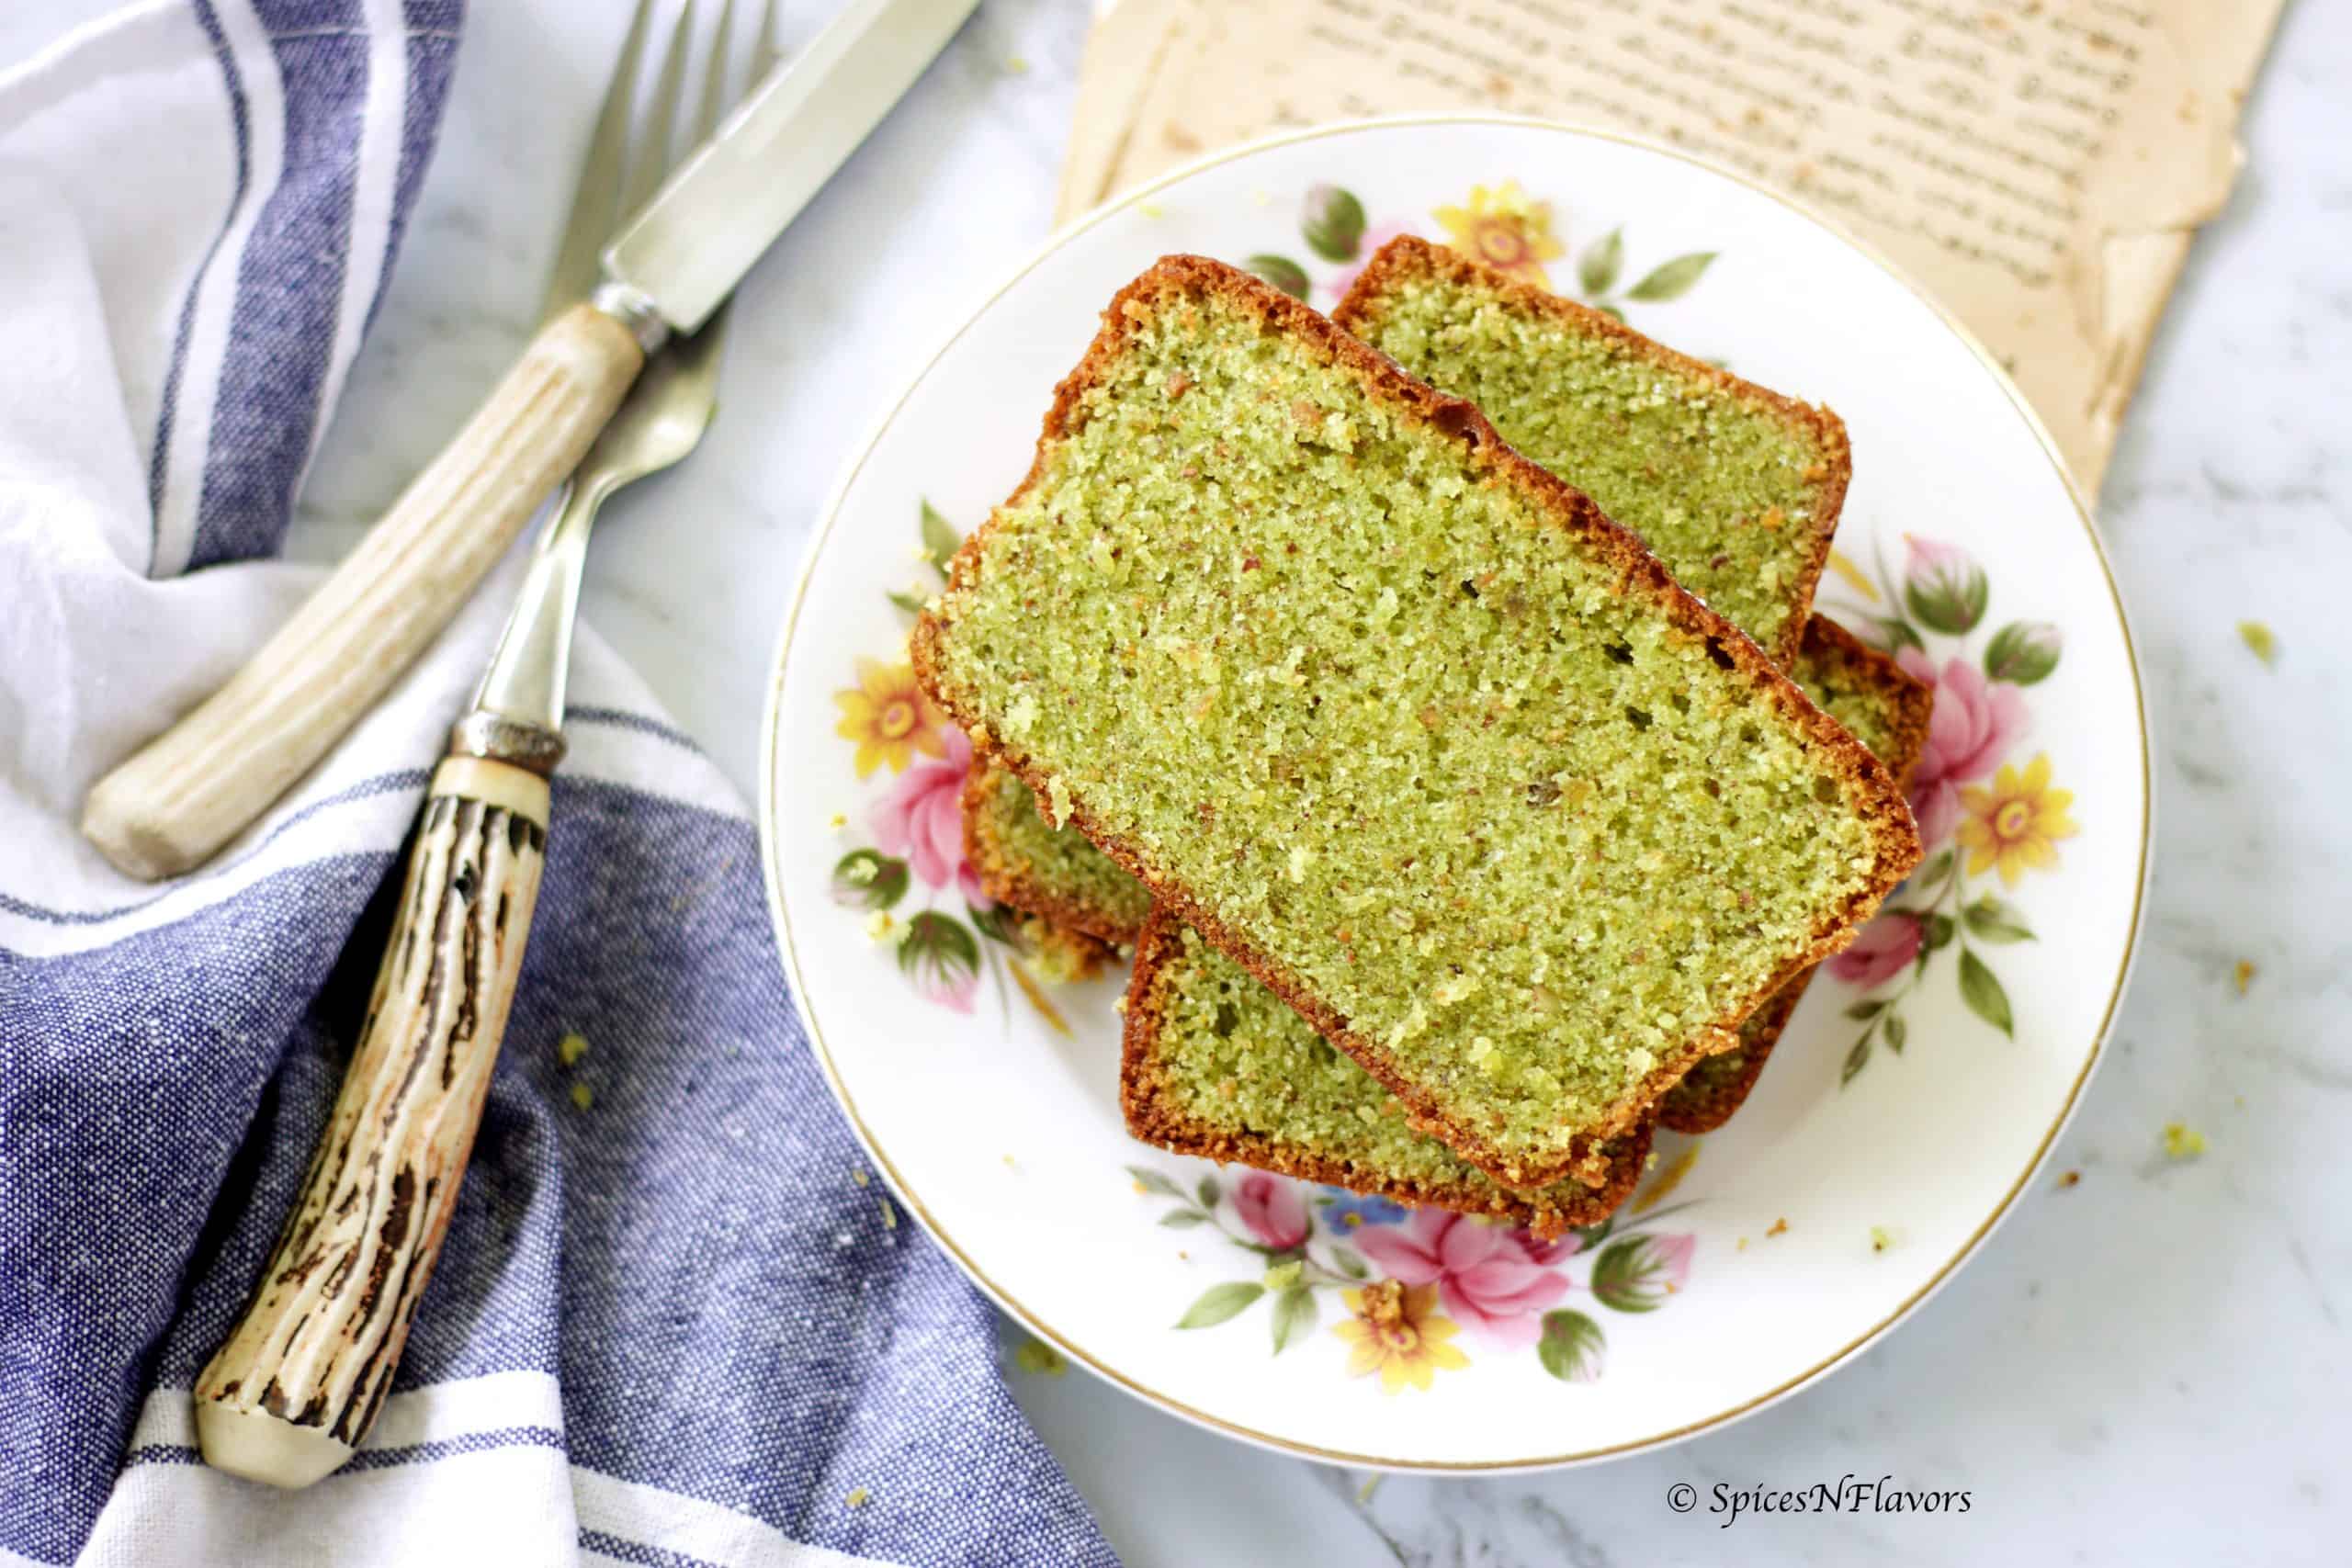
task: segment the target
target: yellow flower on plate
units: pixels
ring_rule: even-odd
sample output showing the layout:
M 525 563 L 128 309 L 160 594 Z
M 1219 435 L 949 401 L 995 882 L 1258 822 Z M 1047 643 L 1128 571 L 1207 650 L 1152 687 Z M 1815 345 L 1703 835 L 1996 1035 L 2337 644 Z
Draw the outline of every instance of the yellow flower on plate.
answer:
M 861 657 L 855 663 L 860 687 L 835 692 L 834 700 L 842 714 L 835 733 L 856 743 L 854 768 L 857 778 L 865 779 L 885 761 L 894 773 L 905 770 L 916 750 L 933 758 L 944 757 L 944 746 L 937 731 L 940 716 L 918 683 L 910 664 L 887 665 Z
M 1496 187 L 1474 186 L 1464 207 L 1439 207 L 1433 214 L 1448 233 L 1450 246 L 1496 268 L 1539 286 L 1549 287 L 1544 263 L 1562 256 L 1566 251 L 1552 231 L 1551 204 L 1531 200 L 1513 179 Z
M 1384 1393 L 1394 1394 L 1408 1386 L 1424 1391 L 1430 1389 L 1434 1370 L 1459 1370 L 1470 1364 L 1461 1350 L 1448 1342 L 1458 1331 L 1458 1325 L 1436 1313 L 1439 1291 L 1435 1282 L 1413 1287 L 1392 1279 L 1340 1293 L 1352 1317 L 1334 1326 L 1334 1332 L 1352 1345 L 1348 1370 L 1352 1378 L 1379 1372 Z
M 2027 867 L 2050 868 L 2058 862 L 2054 841 L 2076 834 L 2079 827 L 2065 814 L 2074 798 L 2072 792 L 2050 787 L 2052 766 L 2045 753 L 2037 755 L 2020 776 L 2014 765 L 2002 765 L 1990 789 L 1971 786 L 1961 790 L 1962 815 L 1956 828 L 1957 841 L 1970 851 L 1968 872 L 1973 875 L 1997 865 L 2004 885 L 2014 886 Z

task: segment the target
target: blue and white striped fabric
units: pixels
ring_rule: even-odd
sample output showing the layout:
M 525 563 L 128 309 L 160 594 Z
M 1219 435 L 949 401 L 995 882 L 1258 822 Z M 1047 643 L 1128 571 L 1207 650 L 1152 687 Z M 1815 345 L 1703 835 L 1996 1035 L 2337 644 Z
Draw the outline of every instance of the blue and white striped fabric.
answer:
M 218 1476 L 197 1460 L 187 1387 L 242 1303 L 327 1112 L 383 940 L 398 853 L 441 736 L 496 629 L 492 590 L 332 758 L 215 865 L 161 890 L 121 879 L 73 830 L 93 779 L 230 672 L 315 579 L 269 560 L 413 211 L 457 58 L 458 0 L 151 0 L 0 77 L 0 1562 L 216 1562 L 1044 1563 L 1112 1561 L 1085 1510 L 1003 1390 L 989 1309 L 916 1230 L 890 1224 L 813 1064 L 774 960 L 752 831 L 729 789 L 610 656 L 585 639 L 540 911 L 474 1162 L 391 1400 L 355 1463 L 308 1493 L 284 1495 Z M 576 1031 L 590 1049 L 567 1066 L 557 1043 Z

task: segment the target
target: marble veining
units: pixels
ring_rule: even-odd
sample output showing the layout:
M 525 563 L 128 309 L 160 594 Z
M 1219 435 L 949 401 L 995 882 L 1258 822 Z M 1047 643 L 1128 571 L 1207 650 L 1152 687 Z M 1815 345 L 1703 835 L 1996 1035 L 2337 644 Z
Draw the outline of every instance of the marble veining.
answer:
M 1566 1473 L 1493 1479 L 1367 1478 L 1266 1453 L 1191 1427 L 1086 1376 L 1010 1372 L 1014 1390 L 1134 1563 L 1552 1564 L 2338 1561 L 2352 1529 L 2352 1356 L 2341 1329 L 2352 1290 L 2352 1162 L 2343 1133 L 2352 1090 L 2352 662 L 2341 629 L 2352 553 L 2352 139 L 2344 135 L 2340 62 L 2352 56 L 2352 7 L 2302 2 L 2291 6 L 2248 109 L 2246 175 L 2190 260 L 2101 498 L 2101 519 L 2138 638 L 2156 741 L 2157 837 L 2147 932 L 2107 1064 L 2052 1160 L 2080 1184 L 2042 1179 L 1982 1255 L 1898 1332 L 1836 1377 L 1738 1425 L 1671 1450 Z M 715 429 L 695 461 L 617 501 L 598 533 L 585 614 L 748 795 L 769 653 L 815 514 L 840 463 L 918 362 L 1046 232 L 1086 14 L 1069 0 L 991 0 L 745 286 Z M 337 556 L 440 444 L 526 338 L 591 109 L 626 21 L 627 0 L 473 6 L 452 114 L 405 257 L 307 487 L 295 554 Z M 1799 1486 L 1851 1473 L 1973 1494 L 1968 1515 L 1746 1517 L 1726 1530 L 1703 1500 L 1715 1484 Z M 0 26 L 0 57 L 18 59 L 82 9 L 49 0 Z M 2175 1119 L 2202 1129 L 2211 1149 L 2193 1164 L 2163 1159 L 2158 1132 Z M 2239 619 L 2267 620 L 2281 651 L 2267 669 L 2237 638 Z M 805 40 L 829 7 L 787 6 L 787 43 Z M 1678 1481 L 1703 1498 L 1687 1516 L 1666 1504 Z M 2239 960 L 2256 965 L 2245 996 L 2231 979 Z

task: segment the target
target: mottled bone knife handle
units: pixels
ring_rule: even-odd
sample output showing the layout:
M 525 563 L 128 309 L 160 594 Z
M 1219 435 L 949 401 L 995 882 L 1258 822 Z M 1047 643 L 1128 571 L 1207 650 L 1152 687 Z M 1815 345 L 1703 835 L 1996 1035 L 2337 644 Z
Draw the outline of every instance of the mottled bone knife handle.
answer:
M 248 826 L 327 752 L 439 633 L 607 423 L 643 365 L 646 355 L 628 327 L 585 303 L 551 321 L 468 423 L 294 615 L 223 686 L 98 782 L 84 805 L 83 833 L 120 870 L 146 880 L 175 875 L 200 864 Z
M 413 1314 L 438 1254 L 477 1129 L 518 976 L 544 862 L 550 791 L 546 777 L 506 761 L 454 754 L 440 764 L 432 782 L 396 920 L 341 1092 L 299 1197 L 245 1312 L 198 1380 L 193 1394 L 203 1457 L 217 1469 L 283 1486 L 305 1486 L 340 1467 L 369 1428 L 392 1380 Z

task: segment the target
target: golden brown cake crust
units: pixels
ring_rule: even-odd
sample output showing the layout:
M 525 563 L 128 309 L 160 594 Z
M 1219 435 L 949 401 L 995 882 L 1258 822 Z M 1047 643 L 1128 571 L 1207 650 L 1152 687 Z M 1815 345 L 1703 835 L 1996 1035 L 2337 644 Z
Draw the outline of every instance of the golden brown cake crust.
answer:
M 1377 320 L 1382 295 L 1403 276 L 1423 276 L 1481 288 L 1528 314 L 1551 318 L 1589 336 L 1605 339 L 1677 376 L 1711 384 L 1746 405 L 1769 412 L 1805 431 L 1825 455 L 1820 473 L 1807 475 L 1816 487 L 1808 550 L 1787 602 L 1796 608 L 1770 652 L 1775 663 L 1786 667 L 1798 651 L 1808 624 L 1805 614 L 1827 559 L 1851 476 L 1851 448 L 1843 422 L 1830 409 L 1805 404 L 1669 348 L 1602 312 L 1495 269 L 1460 253 L 1411 234 L 1389 240 L 1365 265 L 1332 314 L 1331 321 L 1352 334 Z
M 1599 1183 L 1555 1184 L 1535 1190 L 1406 1180 L 1250 1134 L 1231 1133 L 1186 1115 L 1168 1088 L 1158 1044 L 1166 1011 L 1166 968 L 1183 954 L 1181 928 L 1175 918 L 1155 904 L 1141 933 L 1126 998 L 1121 1067 L 1121 1103 L 1132 1135 L 1172 1152 L 1231 1163 L 1411 1204 L 1514 1221 L 1548 1238 L 1570 1227 L 1598 1224 L 1629 1199 L 1639 1180 L 1652 1144 L 1655 1124 L 1645 1120 L 1628 1134 L 1609 1142 L 1597 1160 L 1584 1162 Z
M 1476 406 L 1427 387 L 1304 304 L 1246 273 L 1209 258 L 1178 254 L 1162 258 L 1115 294 L 1084 357 L 1058 388 L 1030 469 L 1006 504 L 1016 505 L 1043 474 L 1047 452 L 1069 433 L 1081 399 L 1125 347 L 1128 333 L 1156 307 L 1210 298 L 1257 318 L 1262 330 L 1287 334 L 1393 412 L 1461 441 L 1481 482 L 1512 486 L 1619 573 L 1619 594 L 1642 596 L 1675 629 L 1706 641 L 1729 676 L 1746 681 L 1833 761 L 1877 848 L 1876 872 L 1866 886 L 1818 921 L 1807 939 L 1762 986 L 1701 1027 L 1592 1123 L 1573 1130 L 1600 1144 L 1649 1122 L 1657 1102 L 1701 1057 L 1736 1047 L 1736 1024 L 1789 980 L 1849 943 L 1861 924 L 1919 859 L 1918 839 L 1904 795 L 1888 770 L 1806 697 L 1744 633 L 1685 592 L 1635 536 L 1611 523 L 1588 497 L 1509 446 Z M 1521 1162 L 1448 1113 L 1425 1087 L 1408 1081 L 1389 1052 L 1305 986 L 1300 976 L 1220 920 L 1202 898 L 1146 864 L 1137 848 L 1098 826 L 1082 799 L 1072 798 L 1068 820 L 1179 916 L 1265 985 L 1404 1101 L 1419 1124 L 1499 1181 L 1521 1189 L 1545 1186 L 1579 1164 L 1572 1147 L 1544 1162 Z M 918 618 L 910 647 L 916 676 L 943 708 L 1042 796 L 1048 793 L 1047 769 L 985 727 L 975 698 L 944 679 L 941 643 L 952 632 L 946 604 L 977 582 L 988 539 L 1003 519 L 1001 508 L 969 536 L 952 560 L 947 591 Z
M 1702 1070 L 1675 1086 L 1659 1103 L 1659 1124 L 1679 1134 L 1702 1134 L 1716 1131 L 1729 1121 L 1751 1093 L 1776 1043 L 1791 1021 L 1815 970 L 1808 969 L 1787 984 L 1742 1026 L 1738 1047 L 1704 1064 Z M 1933 702 L 1933 690 L 1906 672 L 1892 656 L 1867 644 L 1839 624 L 1815 613 L 1807 620 L 1802 654 L 1810 661 L 1840 666 L 1856 684 L 1873 686 L 1896 712 L 1883 761 L 1905 785 L 1927 739 Z
M 966 853 L 984 891 L 996 900 L 1113 949 L 1133 947 L 1141 928 L 1122 919 L 1117 912 L 1048 887 L 1035 874 L 1035 867 L 999 840 L 987 805 L 1006 773 L 992 761 L 980 759 L 969 772 L 959 796 Z

